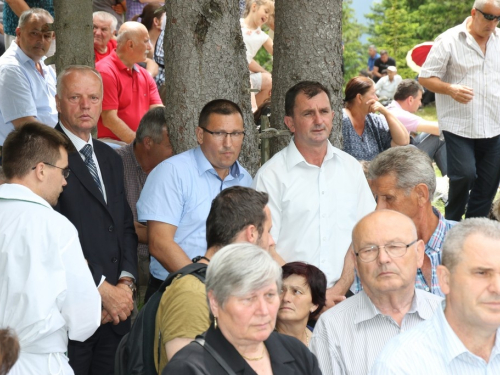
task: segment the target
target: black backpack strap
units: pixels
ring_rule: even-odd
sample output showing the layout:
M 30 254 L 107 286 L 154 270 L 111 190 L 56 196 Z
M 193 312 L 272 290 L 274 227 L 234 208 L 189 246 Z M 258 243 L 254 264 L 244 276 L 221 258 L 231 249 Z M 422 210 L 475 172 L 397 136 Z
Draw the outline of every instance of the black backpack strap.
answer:
M 230 367 L 227 363 L 217 352 L 217 351 L 206 342 L 204 336 L 200 335 L 193 341 L 203 347 L 219 364 L 229 375 L 236 375 L 235 373 Z

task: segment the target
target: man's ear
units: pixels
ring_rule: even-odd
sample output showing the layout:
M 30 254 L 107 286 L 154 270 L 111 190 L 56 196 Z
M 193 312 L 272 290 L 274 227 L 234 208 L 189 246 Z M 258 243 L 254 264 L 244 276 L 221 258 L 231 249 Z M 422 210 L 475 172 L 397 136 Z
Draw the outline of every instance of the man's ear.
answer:
M 295 132 L 294 122 L 292 117 L 290 116 L 285 116 L 284 119 L 285 124 L 289 130 L 293 133 Z
M 142 142 L 147 151 L 151 150 L 152 146 L 154 142 L 151 137 L 147 136 L 145 136 Z
M 204 132 L 202 128 L 200 127 L 198 127 L 195 129 L 197 141 L 199 145 L 203 144 L 203 134 Z
M 436 269 L 436 271 L 440 287 L 442 291 L 445 295 L 449 294 L 450 290 L 450 278 L 451 274 L 448 268 L 442 265 L 439 265 Z
M 415 186 L 414 190 L 417 195 L 417 200 L 419 207 L 424 207 L 422 206 L 426 205 L 429 200 L 429 191 L 427 185 L 423 183 L 421 183 L 416 186 Z

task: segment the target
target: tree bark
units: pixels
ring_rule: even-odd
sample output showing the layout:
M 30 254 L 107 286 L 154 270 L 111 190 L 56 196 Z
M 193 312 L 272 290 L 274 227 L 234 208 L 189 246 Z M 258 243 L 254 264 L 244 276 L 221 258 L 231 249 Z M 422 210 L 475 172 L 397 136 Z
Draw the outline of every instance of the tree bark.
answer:
M 243 111 L 246 134 L 239 160 L 253 176 L 259 165 L 259 156 L 257 144 L 257 135 L 251 110 L 249 72 L 239 22 L 239 3 L 233 0 L 172 0 L 166 2 L 167 21 L 164 41 L 166 89 L 165 99 L 170 138 L 175 152 L 179 153 L 196 146 L 195 128 L 198 124 L 198 116 L 203 106 L 208 102 L 215 99 L 228 99 L 238 104 Z
M 277 129 L 285 129 L 284 120 L 284 104 L 286 91 L 298 82 L 306 80 L 318 81 L 330 90 L 332 107 L 335 113 L 333 129 L 330 138 L 332 144 L 338 148 L 342 147 L 341 127 L 342 111 L 342 92 L 343 78 L 341 70 L 342 56 L 342 24 L 342 0 L 276 0 L 275 4 L 276 24 L 274 47 L 273 80 L 271 112 L 271 126 Z M 273 154 L 285 147 L 289 142 L 288 137 L 281 137 L 273 140 L 271 150 Z
M 56 36 L 56 50 L 55 59 L 56 71 L 60 72 L 66 67 L 70 65 L 86 65 L 94 67 L 93 31 L 92 14 L 92 1 L 80 1 L 54 0 L 54 6 L 55 16 L 54 29 Z

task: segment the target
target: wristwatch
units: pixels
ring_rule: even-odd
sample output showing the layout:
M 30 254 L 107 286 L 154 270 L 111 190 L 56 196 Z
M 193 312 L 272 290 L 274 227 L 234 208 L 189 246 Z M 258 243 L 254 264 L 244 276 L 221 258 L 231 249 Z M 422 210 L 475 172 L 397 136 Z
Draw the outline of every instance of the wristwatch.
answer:
M 133 294 L 133 298 L 135 301 L 137 290 L 136 284 L 130 279 L 121 278 L 120 280 L 119 278 L 118 284 L 123 284 L 129 287 L 131 290 Z

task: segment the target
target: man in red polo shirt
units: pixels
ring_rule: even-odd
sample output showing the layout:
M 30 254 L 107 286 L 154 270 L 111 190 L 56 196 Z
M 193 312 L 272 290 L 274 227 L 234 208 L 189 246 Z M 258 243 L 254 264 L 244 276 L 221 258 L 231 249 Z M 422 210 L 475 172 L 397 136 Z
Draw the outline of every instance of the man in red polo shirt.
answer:
M 112 51 L 116 49 L 117 43 L 113 36 L 114 36 L 117 24 L 117 19 L 109 13 L 103 11 L 93 12 L 93 27 L 94 45 L 95 61 L 96 63 L 109 55 Z
M 102 113 L 98 123 L 98 138 L 106 140 L 106 138 L 114 143 L 120 142 L 131 143 L 135 138 L 135 134 L 142 116 L 151 108 L 163 105 L 154 80 L 145 69 L 136 64 L 145 61 L 148 51 L 152 48 L 147 29 L 140 23 L 131 21 L 125 23 L 120 27 L 117 39 L 117 49 L 96 64 L 96 69 L 101 73 L 104 89 L 104 94 L 102 106 Z

